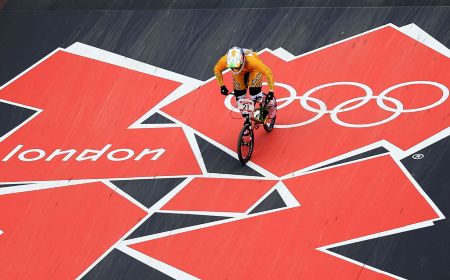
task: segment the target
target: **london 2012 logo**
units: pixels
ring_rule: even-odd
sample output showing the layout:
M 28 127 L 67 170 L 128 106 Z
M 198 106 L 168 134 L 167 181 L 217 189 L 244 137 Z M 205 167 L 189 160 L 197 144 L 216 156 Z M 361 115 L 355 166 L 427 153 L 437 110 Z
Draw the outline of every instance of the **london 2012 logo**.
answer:
M 445 217 L 404 166 L 400 160 L 450 135 L 448 115 L 449 110 L 450 62 L 442 47 L 417 43 L 413 36 L 426 36 L 418 27 L 400 28 L 388 25 L 295 57 L 282 49 L 261 51 L 260 56 L 274 72 L 278 106 L 277 123 L 271 135 L 258 135 L 253 158 L 245 168 L 240 166 L 235 152 L 236 138 L 242 123 L 233 98 L 215 94 L 217 85 L 213 78 L 201 81 L 79 43 L 57 50 L 0 89 L 0 100 L 5 108 L 23 117 L 0 138 L 0 246 L 0 263 L 8 264 L 0 272 L 0 278 L 11 279 L 23 278 L 46 279 L 48 275 L 60 279 L 73 279 L 105 272 L 127 271 L 130 263 L 146 275 L 155 271 L 176 279 L 395 279 L 403 277 L 339 255 L 330 250 L 335 247 L 430 226 Z M 385 149 L 382 153 L 360 156 L 380 148 Z M 223 75 L 231 89 L 231 73 Z

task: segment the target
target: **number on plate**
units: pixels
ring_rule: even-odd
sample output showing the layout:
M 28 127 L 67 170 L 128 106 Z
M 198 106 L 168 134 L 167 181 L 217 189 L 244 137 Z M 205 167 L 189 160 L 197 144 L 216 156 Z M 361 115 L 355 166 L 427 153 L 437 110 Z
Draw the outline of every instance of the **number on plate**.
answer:
M 241 113 L 245 114 L 249 114 L 253 112 L 254 110 L 254 105 L 252 100 L 248 99 L 241 99 L 237 101 L 238 106 L 238 110 L 239 109 Z

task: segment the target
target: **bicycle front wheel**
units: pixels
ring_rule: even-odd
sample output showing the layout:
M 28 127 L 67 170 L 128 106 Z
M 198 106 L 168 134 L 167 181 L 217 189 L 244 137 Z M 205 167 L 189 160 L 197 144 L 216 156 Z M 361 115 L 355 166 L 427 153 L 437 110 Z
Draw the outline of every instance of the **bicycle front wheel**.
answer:
M 237 152 L 239 160 L 243 166 L 244 165 L 250 160 L 253 151 L 254 143 L 254 138 L 253 131 L 250 125 L 246 124 L 248 125 L 244 125 L 240 132 L 237 145 Z

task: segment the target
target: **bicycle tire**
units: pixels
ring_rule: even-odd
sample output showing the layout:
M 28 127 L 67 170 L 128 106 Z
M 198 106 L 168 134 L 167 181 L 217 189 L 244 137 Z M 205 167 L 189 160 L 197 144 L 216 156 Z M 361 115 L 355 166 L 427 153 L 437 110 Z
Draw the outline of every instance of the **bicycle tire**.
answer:
M 244 165 L 250 160 L 250 159 L 252 155 L 254 144 L 254 138 L 253 131 L 250 126 L 251 125 L 248 124 L 244 125 L 240 132 L 237 145 L 237 152 L 239 160 L 243 166 Z M 244 134 L 247 130 L 249 131 L 248 135 L 244 135 Z M 245 148 L 243 153 L 243 146 Z M 248 149 L 248 151 L 245 150 Z
M 269 112 L 271 111 L 269 110 L 275 110 L 274 116 L 273 118 L 269 118 L 270 121 L 269 122 L 265 122 L 263 126 L 265 131 L 267 132 L 271 132 L 273 129 L 275 125 L 276 120 L 276 116 L 277 104 L 275 96 L 273 97 L 274 105 L 275 106 L 269 106 L 272 108 L 268 108 Z

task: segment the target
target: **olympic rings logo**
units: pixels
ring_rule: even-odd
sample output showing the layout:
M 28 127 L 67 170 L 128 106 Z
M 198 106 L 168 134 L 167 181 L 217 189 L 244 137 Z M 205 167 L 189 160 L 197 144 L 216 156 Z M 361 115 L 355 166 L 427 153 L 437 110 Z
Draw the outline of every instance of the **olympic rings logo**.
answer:
M 303 126 L 311 123 L 321 118 L 326 114 L 329 114 L 332 121 L 337 124 L 346 127 L 356 128 L 371 127 L 383 124 L 391 121 L 398 117 L 401 113 L 409 113 L 427 110 L 438 106 L 447 100 L 449 96 L 449 90 L 445 85 L 431 81 L 410 81 L 392 86 L 384 90 L 378 95 L 374 95 L 372 89 L 368 86 L 364 84 L 356 82 L 336 82 L 324 84 L 313 88 L 309 90 L 301 96 L 297 96 L 297 92 L 292 86 L 281 83 L 275 83 L 276 86 L 287 89 L 289 93 L 289 97 L 280 98 L 276 100 L 282 104 L 278 106 L 277 111 L 287 106 L 298 99 L 301 107 L 310 112 L 316 113 L 315 116 L 308 120 L 292 124 L 278 124 L 274 126 L 277 128 L 291 128 Z M 442 96 L 439 100 L 429 105 L 417 108 L 405 109 L 403 103 L 397 99 L 387 96 L 391 91 L 409 85 L 428 85 L 440 88 Z M 392 112 L 392 115 L 383 120 L 371 123 L 359 124 L 345 122 L 338 118 L 338 114 L 344 112 L 354 110 L 363 106 L 373 99 L 375 99 L 378 106 L 386 111 Z M 360 87 L 365 92 L 365 96 L 350 99 L 339 104 L 330 110 L 322 100 L 310 96 L 321 89 L 336 86 L 350 86 Z M 240 111 L 231 104 L 232 95 L 229 95 L 224 102 L 226 107 L 235 112 Z M 313 102 L 320 108 L 318 109 L 311 107 L 307 102 Z M 385 102 L 386 100 L 392 103 L 395 107 L 389 107 Z M 357 102 L 357 104 L 347 107 L 347 105 Z

